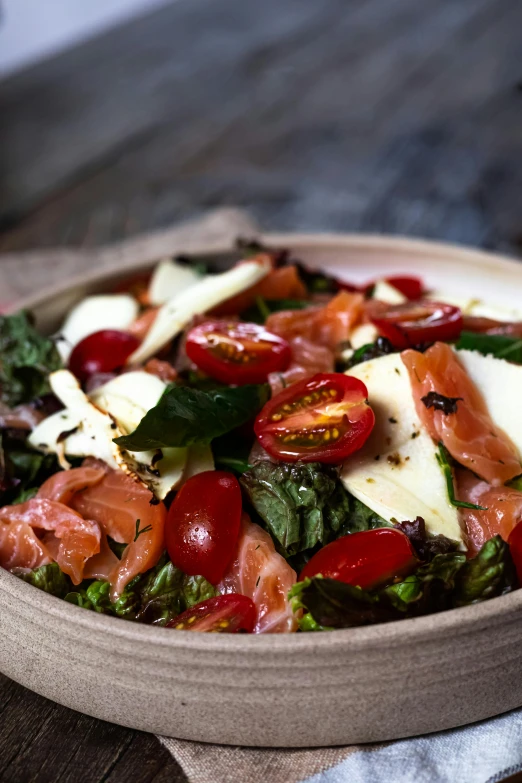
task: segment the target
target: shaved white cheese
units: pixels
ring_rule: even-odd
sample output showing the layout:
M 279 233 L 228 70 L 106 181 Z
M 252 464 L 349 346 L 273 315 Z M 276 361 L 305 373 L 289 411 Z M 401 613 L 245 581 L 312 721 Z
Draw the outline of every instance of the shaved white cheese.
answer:
M 177 263 L 174 259 L 167 258 L 159 262 L 154 271 L 150 282 L 148 291 L 149 299 L 152 305 L 159 306 L 165 303 L 174 296 L 181 293 L 193 285 L 201 280 L 202 276 L 189 265 Z
M 484 356 L 478 352 L 466 350 L 457 350 L 457 354 L 466 371 L 481 393 L 484 399 L 491 417 L 495 424 L 506 433 L 516 447 L 522 459 L 522 407 L 520 403 L 520 391 L 522 387 L 522 367 L 492 356 Z
M 148 411 L 156 405 L 167 387 L 165 383 L 155 375 L 142 371 L 132 371 L 118 376 L 107 383 L 93 390 L 89 395 L 90 399 L 100 408 L 114 417 L 121 429 L 128 433 L 136 429 L 141 420 Z
M 434 301 L 450 304 L 460 308 L 465 315 L 488 318 L 504 322 L 517 321 L 522 320 L 522 310 L 518 308 L 510 308 L 486 303 L 482 300 L 474 298 L 459 297 L 451 294 L 447 294 L 439 291 L 434 291 L 429 294 L 428 298 Z
M 42 421 L 30 435 L 29 441 L 33 447 L 46 453 L 56 453 L 63 468 L 71 467 L 66 460 L 65 455 L 99 458 L 115 469 L 120 469 L 133 478 L 145 484 L 159 499 L 163 499 L 181 481 L 187 458 L 187 448 L 168 448 L 142 452 L 132 452 L 117 446 L 113 439 L 134 430 L 148 410 L 156 404 L 165 389 L 165 384 L 158 378 L 142 371 L 124 374 L 92 392 L 90 398 L 85 395 L 74 376 L 67 369 L 50 374 L 51 389 L 67 408 Z
M 374 324 L 369 323 L 365 324 L 362 324 L 354 328 L 350 335 L 350 342 L 353 349 L 356 350 L 365 345 L 375 342 L 379 334 L 377 327 Z
M 156 376 L 144 371 L 133 371 L 121 375 L 91 392 L 90 397 L 98 407 L 109 414 L 117 423 L 124 435 L 134 431 L 147 412 L 156 405 L 167 387 L 165 383 Z M 185 448 L 164 448 L 145 452 L 129 452 L 136 464 L 136 472 L 139 477 L 155 494 L 161 500 L 181 482 L 189 451 Z
M 379 300 L 392 305 L 402 304 L 408 301 L 406 297 L 400 291 L 385 280 L 381 280 L 376 282 L 371 298 Z
M 183 484 L 190 478 L 200 473 L 213 470 L 215 469 L 214 458 L 210 445 L 206 444 L 194 444 L 188 448 L 188 456 L 182 479 Z
M 67 465 L 64 455 L 69 454 L 73 456 L 91 456 L 101 459 L 113 468 L 121 468 L 129 473 L 129 468 L 113 439 L 123 434 L 110 417 L 93 405 L 81 389 L 75 376 L 67 370 L 60 370 L 49 375 L 50 388 L 63 404 L 66 410 L 57 413 L 45 420 L 33 430 L 28 440 L 33 447 L 47 453 L 56 453 L 61 459 L 62 464 Z
M 176 295 L 161 307 L 154 322 L 141 345 L 128 359 L 129 364 L 141 363 L 146 361 L 177 335 L 196 315 L 207 312 L 222 302 L 249 288 L 261 280 L 271 269 L 270 261 L 267 259 L 244 262 L 222 274 L 205 276 L 202 280 L 180 294 Z
M 417 415 L 408 374 L 399 354 L 393 354 L 363 363 L 349 370 L 347 374 L 359 378 L 368 388 L 369 401 L 376 418 L 375 426 L 365 446 L 344 464 L 340 477 L 348 491 L 387 521 L 413 520 L 418 516 L 424 517 L 429 533 L 444 535 L 451 539 L 463 542 L 457 511 L 449 502 L 445 479 L 436 459 L 436 447 Z
M 89 335 L 104 329 L 112 329 L 125 331 L 137 317 L 139 310 L 139 305 L 133 297 L 127 294 L 107 294 L 89 296 L 84 299 L 70 311 L 55 341 L 63 362 L 67 363 L 71 352 L 75 345 Z

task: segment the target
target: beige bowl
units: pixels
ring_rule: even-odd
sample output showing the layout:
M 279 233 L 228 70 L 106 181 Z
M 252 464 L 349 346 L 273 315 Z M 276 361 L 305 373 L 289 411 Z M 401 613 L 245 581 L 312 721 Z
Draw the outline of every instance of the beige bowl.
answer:
M 484 603 L 427 617 L 329 633 L 255 637 L 197 634 L 149 627 L 92 613 L 47 595 L 0 569 L 0 670 L 19 683 L 59 703 L 96 717 L 138 729 L 191 740 L 254 746 L 320 746 L 388 740 L 445 729 L 484 719 L 522 705 L 522 590 Z M 516 306 L 516 289 L 522 282 L 522 266 L 511 260 L 456 247 L 399 239 L 364 237 L 271 235 L 266 242 L 290 247 L 305 260 L 362 282 L 382 273 L 417 272 L 431 285 L 457 294 L 483 296 L 491 302 Z M 87 293 L 108 287 L 136 266 L 99 278 L 88 277 L 24 303 L 34 310 L 43 329 L 54 329 L 68 307 Z

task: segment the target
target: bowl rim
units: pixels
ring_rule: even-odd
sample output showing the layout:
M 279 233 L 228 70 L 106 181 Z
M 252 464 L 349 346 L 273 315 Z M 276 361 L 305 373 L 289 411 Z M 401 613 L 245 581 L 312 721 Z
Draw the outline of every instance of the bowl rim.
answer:
M 70 623 L 80 629 L 108 634 L 129 642 L 150 644 L 164 649 L 196 651 L 265 653 L 269 651 L 295 654 L 309 651 L 320 652 L 349 646 L 354 649 L 368 646 L 385 647 L 406 637 L 424 639 L 453 631 L 466 634 L 473 626 L 495 623 L 522 610 L 522 589 L 480 603 L 423 616 L 321 633 L 248 635 L 206 634 L 189 634 L 173 629 L 168 633 L 161 627 L 142 624 L 85 610 L 30 585 L 8 571 L 0 568 L 0 605 L 5 594 L 34 608 L 43 614 Z M 306 246 L 311 249 L 330 248 L 384 251 L 399 251 L 416 256 L 425 253 L 442 258 L 452 257 L 471 267 L 502 269 L 507 272 L 522 272 L 521 264 L 514 258 L 455 244 L 397 236 L 366 234 L 302 233 L 261 233 L 259 238 L 269 246 Z M 17 300 L 6 312 L 34 308 L 80 287 L 95 285 L 101 288 L 111 281 L 152 267 L 159 259 L 155 258 L 139 262 L 135 261 L 71 277 L 61 285 L 48 286 L 36 294 Z M 220 255 L 232 251 L 230 245 L 203 245 L 190 249 L 190 255 Z

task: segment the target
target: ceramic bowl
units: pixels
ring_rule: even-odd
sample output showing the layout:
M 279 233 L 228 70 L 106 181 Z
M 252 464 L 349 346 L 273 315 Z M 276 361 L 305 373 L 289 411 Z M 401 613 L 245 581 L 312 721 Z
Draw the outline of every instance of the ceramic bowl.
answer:
M 481 604 L 435 615 L 374 626 L 317 634 L 250 636 L 205 635 L 149 627 L 92 613 L 49 596 L 0 569 L 0 668 L 7 676 L 48 698 L 89 715 L 134 728 L 186 739 L 247 746 L 305 747 L 383 741 L 450 728 L 487 718 L 522 705 L 522 590 Z M 361 282 L 384 273 L 413 272 L 423 276 L 430 286 L 487 299 L 493 303 L 516 304 L 518 286 L 522 285 L 522 264 L 488 254 L 440 244 L 375 237 L 270 235 L 266 243 L 291 247 L 301 259 Z M 54 329 L 72 303 L 89 292 L 102 290 L 134 270 L 135 266 L 101 277 L 84 277 L 57 291 L 43 293 L 22 304 L 32 307 L 43 329 Z

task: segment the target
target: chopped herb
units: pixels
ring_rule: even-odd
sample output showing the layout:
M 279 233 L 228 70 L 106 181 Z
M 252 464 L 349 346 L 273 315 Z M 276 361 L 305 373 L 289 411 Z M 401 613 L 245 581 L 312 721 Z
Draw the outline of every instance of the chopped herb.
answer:
M 356 350 L 348 362 L 346 369 L 349 369 L 361 363 L 397 352 L 390 341 L 384 337 L 378 337 L 374 343 L 367 344 Z
M 437 461 L 443 472 L 446 480 L 448 495 L 450 503 L 455 507 L 477 510 L 487 510 L 487 508 L 478 505 L 457 500 L 455 496 L 453 473 L 450 454 L 441 441 L 439 444 L 439 450 L 436 456 Z
M 140 535 L 144 533 L 148 532 L 152 530 L 152 525 L 149 525 L 139 530 L 140 520 L 141 519 L 137 519 L 136 522 L 135 532 L 135 536 L 132 542 L 136 542 Z

